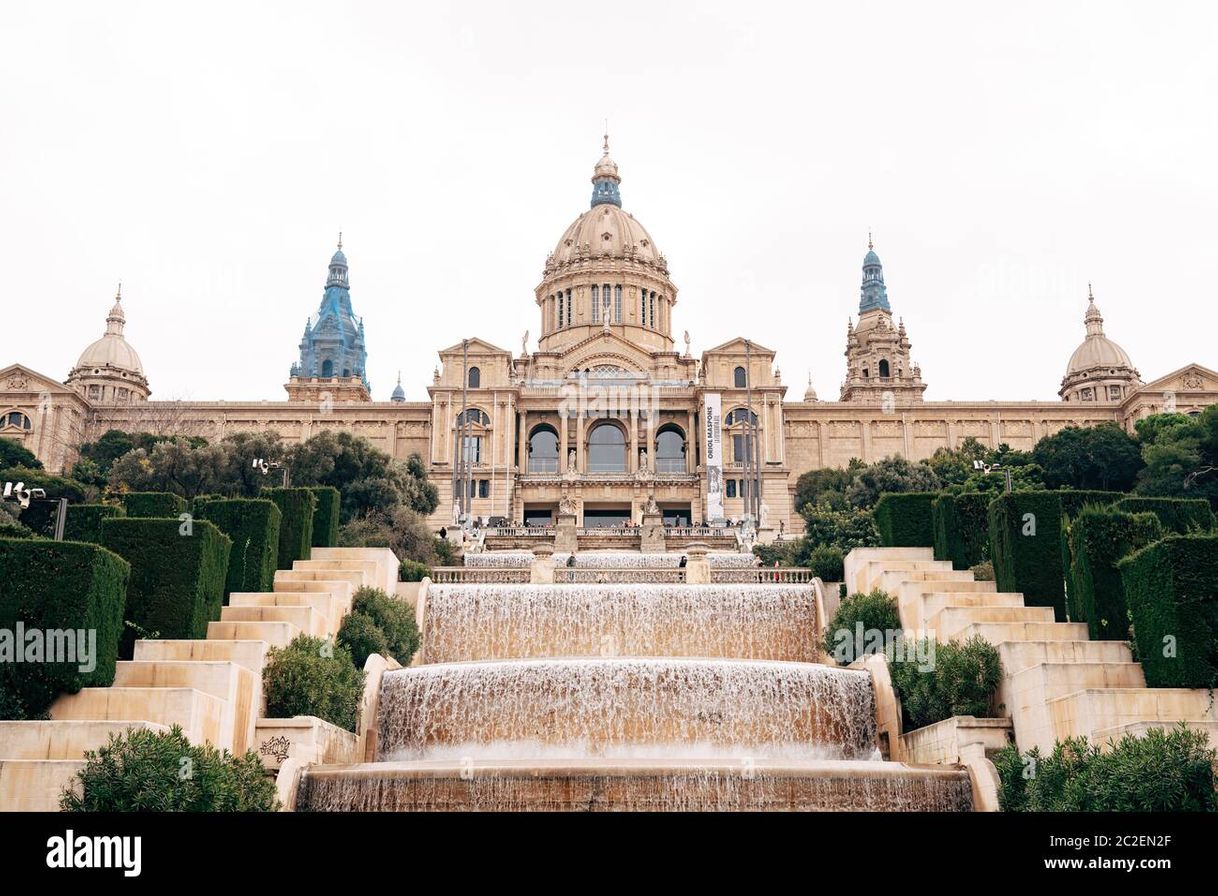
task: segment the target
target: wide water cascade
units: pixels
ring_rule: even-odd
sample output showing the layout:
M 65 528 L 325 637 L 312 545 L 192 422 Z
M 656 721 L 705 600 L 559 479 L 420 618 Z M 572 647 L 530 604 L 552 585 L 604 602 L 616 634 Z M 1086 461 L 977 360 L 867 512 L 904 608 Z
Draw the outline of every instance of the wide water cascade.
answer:
M 423 597 L 421 663 L 383 675 L 376 726 L 377 762 L 308 768 L 301 779 L 296 808 L 317 811 L 533 810 L 970 810 L 973 801 L 967 771 L 951 767 L 922 767 L 882 761 L 877 746 L 875 702 L 870 673 L 818 664 L 815 597 L 810 585 L 469 585 L 430 586 Z

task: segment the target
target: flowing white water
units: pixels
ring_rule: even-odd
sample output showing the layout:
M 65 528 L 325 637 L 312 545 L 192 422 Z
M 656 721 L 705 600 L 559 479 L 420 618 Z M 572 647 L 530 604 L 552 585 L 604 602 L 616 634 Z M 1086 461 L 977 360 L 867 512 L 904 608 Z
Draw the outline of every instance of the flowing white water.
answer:
M 810 585 L 598 585 L 435 585 L 428 590 L 422 641 L 423 656 L 427 663 L 554 656 L 688 656 L 809 661 L 817 660 L 815 596 Z
M 572 565 L 578 568 L 617 569 L 666 569 L 679 567 L 681 558 L 688 555 L 681 552 L 663 552 L 643 554 L 637 551 L 584 550 L 573 553 L 561 552 L 552 555 L 557 566 Z M 465 554 L 464 565 L 473 568 L 522 568 L 530 566 L 534 558 L 532 552 L 525 550 L 503 550 Z M 707 556 L 709 565 L 713 568 L 748 568 L 756 565 L 756 558 L 750 553 L 728 552 L 710 552 Z
M 431 759 L 433 749 L 463 746 L 475 760 L 493 758 L 496 743 L 537 740 L 557 746 L 568 757 L 604 756 L 605 749 L 637 745 L 686 746 L 686 758 L 697 757 L 695 745 L 706 742 L 743 751 L 768 749 L 810 760 L 829 756 L 846 759 L 870 758 L 875 750 L 876 727 L 870 673 L 802 663 L 738 660 L 621 657 L 529 660 L 428 665 L 386 673 L 382 681 L 378 746 L 380 759 Z

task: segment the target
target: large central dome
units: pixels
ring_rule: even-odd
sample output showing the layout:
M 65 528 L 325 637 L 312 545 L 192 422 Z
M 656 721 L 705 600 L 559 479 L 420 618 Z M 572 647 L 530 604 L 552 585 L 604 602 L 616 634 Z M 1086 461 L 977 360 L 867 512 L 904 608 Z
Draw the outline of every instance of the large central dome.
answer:
M 590 208 L 567 227 L 545 263 L 542 281 L 535 290 L 541 314 L 541 338 L 538 346 L 544 351 L 563 351 L 598 333 L 615 332 L 646 351 L 672 351 L 671 310 L 675 304 L 677 289 L 668 277 L 667 261 L 644 226 L 622 207 L 618 164 L 610 157 L 607 136 L 601 157 L 594 167 Z

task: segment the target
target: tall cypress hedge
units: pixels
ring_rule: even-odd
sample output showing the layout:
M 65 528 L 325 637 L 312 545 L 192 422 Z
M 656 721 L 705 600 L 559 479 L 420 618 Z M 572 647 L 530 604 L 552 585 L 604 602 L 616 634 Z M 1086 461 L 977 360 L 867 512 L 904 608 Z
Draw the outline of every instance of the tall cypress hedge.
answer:
M 74 693 L 87 686 L 107 686 L 113 683 L 131 567 L 121 557 L 97 545 L 39 540 L 0 539 L 0 718 L 35 718 L 43 714 L 61 692 Z M 79 651 L 74 655 L 45 649 L 50 646 L 67 647 L 64 639 L 46 637 L 53 629 L 60 632 L 85 630 L 85 649 L 93 654 L 88 657 Z M 28 634 L 33 630 L 42 631 L 43 651 L 40 662 L 15 662 L 17 649 L 22 650 L 22 659 L 33 659 Z M 17 624 L 21 622 L 26 635 L 19 644 L 16 639 Z M 88 632 L 95 632 L 95 642 L 88 644 Z M 59 657 L 69 662 L 46 662 Z
M 1133 624 L 1139 659 L 1150 687 L 1212 688 L 1218 685 L 1218 535 L 1173 535 L 1135 552 L 1118 563 Z
M 1166 529 L 1177 534 L 1204 533 L 1213 531 L 1215 527 L 1215 516 L 1206 499 L 1193 499 L 1138 497 L 1131 496 L 1123 499 L 1115 505 L 1116 509 L 1130 513 L 1150 512 L 1155 515 Z
M 196 517 L 214 523 L 232 542 L 225 588 L 225 601 L 232 592 L 268 592 L 272 590 L 278 555 L 282 515 L 277 505 L 269 499 L 212 499 L 196 507 Z
M 96 544 L 100 543 L 102 519 L 125 516 L 124 506 L 112 504 L 69 504 L 65 523 L 64 540 L 86 542 Z
M 989 559 L 988 518 L 988 506 L 993 497 L 989 494 L 975 493 L 941 494 L 934 500 L 932 509 L 934 530 L 934 555 L 936 560 L 951 560 L 954 569 L 961 570 L 968 569 Z
M 286 570 L 291 569 L 295 560 L 306 560 L 310 557 L 313 535 L 313 517 L 316 507 L 317 499 L 309 488 L 276 488 L 263 489 L 262 496 L 275 502 L 282 514 L 277 567 Z
M 1126 640 L 1129 636 L 1129 614 L 1120 572 L 1115 564 L 1130 553 L 1162 538 L 1163 529 L 1157 517 L 1150 513 L 1132 514 L 1110 509 L 1087 507 L 1072 522 L 1070 528 L 1071 571 L 1070 604 L 1072 621 L 1087 621 L 1091 638 L 1095 640 Z
M 126 619 L 146 631 L 167 639 L 201 639 L 206 636 L 207 622 L 219 619 L 223 601 L 229 554 L 233 542 L 213 524 L 205 520 L 150 519 L 129 517 L 104 519 L 101 529 L 103 545 L 126 559 L 131 565 L 131 578 L 128 590 Z M 137 633 L 129 628 L 124 634 L 120 655 L 130 658 Z
M 175 518 L 188 510 L 187 502 L 181 497 L 171 493 L 149 492 L 133 492 L 122 495 L 122 500 L 127 516 L 135 518 Z
M 929 547 L 934 545 L 933 503 L 938 494 L 932 492 L 919 493 L 882 493 L 873 510 L 873 518 L 880 537 L 881 545 L 888 547 Z
M 309 489 L 318 501 L 313 518 L 312 547 L 333 547 L 337 545 L 340 508 L 340 492 L 332 486 L 317 486 Z
M 1058 497 L 1063 515 L 1072 518 L 1080 512 L 1084 506 L 1091 505 L 1107 507 L 1126 497 L 1126 493 L 1095 490 L 1070 490 L 1066 489 L 1052 492 Z
M 1026 491 L 1001 495 L 991 502 L 988 509 L 990 548 L 996 584 L 999 592 L 1022 592 L 1027 606 L 1052 606 L 1057 621 L 1065 621 L 1062 513 L 1058 493 L 1046 491 Z

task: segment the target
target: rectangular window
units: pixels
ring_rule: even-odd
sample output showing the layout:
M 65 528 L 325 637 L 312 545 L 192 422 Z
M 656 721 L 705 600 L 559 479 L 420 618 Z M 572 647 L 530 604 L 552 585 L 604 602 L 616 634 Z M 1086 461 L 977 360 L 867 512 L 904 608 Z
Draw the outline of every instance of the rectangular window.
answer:
M 465 436 L 464 441 L 464 459 L 465 463 L 480 464 L 482 461 L 481 453 L 482 449 L 482 436 Z
M 600 297 L 599 286 L 593 284 L 591 290 L 592 322 L 599 322 L 600 318 Z
M 566 311 L 568 326 L 573 326 L 574 323 L 572 311 L 572 292 L 569 288 L 566 292 Z
M 652 329 L 657 329 L 656 318 L 656 301 L 654 292 L 650 295 L 649 318 Z
M 640 292 L 640 320 L 643 327 L 647 327 L 647 296 L 646 291 L 641 289 Z
M 558 298 L 557 328 L 561 330 L 564 326 L 564 306 L 561 294 Z
M 749 454 L 749 444 L 750 440 L 743 435 L 732 435 L 734 461 L 739 464 L 750 462 L 752 458 Z
M 478 497 L 483 498 L 488 498 L 490 494 L 490 484 L 489 480 L 483 479 L 478 481 Z
M 735 498 L 737 495 L 737 481 L 734 479 L 729 479 L 725 481 L 726 487 L 726 497 L 731 498 Z
M 614 321 L 617 323 L 621 323 L 622 319 L 622 286 L 618 284 L 615 288 L 614 297 Z

